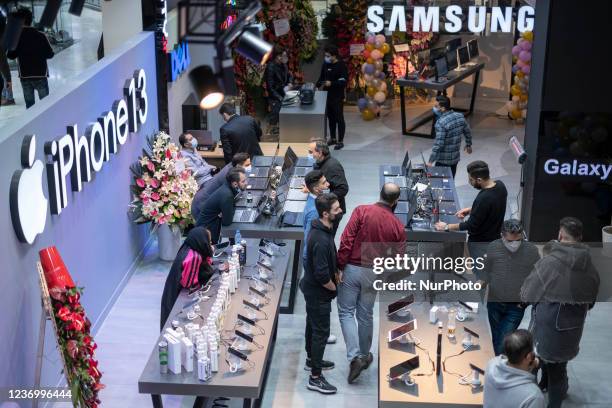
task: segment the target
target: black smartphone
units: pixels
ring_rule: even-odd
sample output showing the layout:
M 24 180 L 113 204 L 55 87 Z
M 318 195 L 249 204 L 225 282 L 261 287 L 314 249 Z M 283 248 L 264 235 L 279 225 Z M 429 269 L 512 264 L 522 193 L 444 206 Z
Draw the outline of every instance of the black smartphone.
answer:
M 258 277 L 257 279 L 262 282 L 268 285 L 270 284 L 270 281 L 266 278 Z
M 390 368 L 389 374 L 389 378 L 392 380 L 398 379 L 403 375 L 409 373 L 419 367 L 420 363 L 419 362 L 419 358 L 420 357 L 416 356 L 403 362 Z
M 461 305 L 470 311 L 474 312 L 473 311 L 473 308 L 466 303 L 461 301 L 459 301 L 460 306 Z
M 479 335 L 474 331 L 464 326 L 464 331 L 472 336 L 476 338 L 479 338 Z
M 243 332 L 239 330 L 235 330 L 235 334 L 239 337 L 251 343 L 253 342 L 253 337 L 244 333 Z
M 399 311 L 405 308 L 410 305 L 414 302 L 414 296 L 413 294 L 409 294 L 409 295 L 403 298 L 388 305 L 387 315 L 390 316 Z
M 260 307 L 248 301 L 243 299 L 243 304 L 251 308 L 259 311 L 260 309 Z
M 228 352 L 234 355 L 242 360 L 247 361 L 248 359 L 248 357 L 246 355 L 239 351 L 231 347 L 229 347 L 228 350 Z
M 255 321 L 244 316 L 240 314 L 237 315 L 238 320 L 240 320 L 243 322 L 248 324 L 252 326 L 255 326 Z
M 471 369 L 477 372 L 481 375 L 484 375 L 485 373 L 485 371 L 471 363 L 469 365 Z
M 249 290 L 258 295 L 261 297 L 265 298 L 267 296 L 264 293 L 258 290 L 252 286 L 249 286 Z
M 273 254 L 271 254 L 264 249 L 262 248 L 260 248 L 259 251 L 259 253 L 270 258 L 274 257 L 273 256 Z
M 273 272 L 272 268 L 264 264 L 259 261 L 257 262 L 257 266 L 259 266 L 271 272 Z

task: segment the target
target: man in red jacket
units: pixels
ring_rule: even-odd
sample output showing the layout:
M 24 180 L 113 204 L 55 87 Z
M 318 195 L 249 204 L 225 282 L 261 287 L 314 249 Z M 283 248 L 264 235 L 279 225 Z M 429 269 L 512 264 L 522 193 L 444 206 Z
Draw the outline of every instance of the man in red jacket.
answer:
M 347 349 L 347 355 L 350 365 L 348 384 L 353 383 L 363 369 L 367 369 L 373 360 L 371 349 L 373 334 L 373 309 L 377 293 L 373 287 L 373 283 L 376 277 L 372 269 L 374 257 L 388 256 L 386 249 L 390 248 L 401 252 L 406 240 L 405 226 L 394 216 L 394 211 L 400 196 L 400 187 L 391 183 L 386 183 L 380 193 L 380 201 L 374 204 L 358 206 L 352 213 L 351 217 L 341 237 L 337 263 L 341 283 L 338 287 L 337 306 L 343 335 Z

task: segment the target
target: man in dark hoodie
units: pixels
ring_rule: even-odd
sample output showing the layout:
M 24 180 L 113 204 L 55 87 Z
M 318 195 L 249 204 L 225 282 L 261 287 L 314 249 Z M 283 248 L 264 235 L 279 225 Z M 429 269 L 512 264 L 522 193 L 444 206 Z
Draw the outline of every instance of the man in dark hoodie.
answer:
M 338 160 L 331 156 L 328 144 L 321 140 L 319 140 L 310 142 L 309 149 L 312 153 L 315 160 L 314 168 L 322 171 L 329 185 L 330 191 L 337 196 L 343 213 L 346 213 L 346 209 L 345 196 L 348 194 L 349 188 L 343 167 Z M 337 230 L 337 225 L 334 226 Z
M 484 395 L 483 400 L 484 408 L 545 408 L 545 398 L 536 383 L 536 376 L 532 373 L 538 366 L 539 362 L 535 355 L 532 335 L 526 330 L 520 329 L 506 335 L 503 342 L 503 355 L 493 358 L 487 365 L 484 384 Z
M 579 351 L 579 346 L 587 313 L 594 305 L 598 294 L 600 281 L 599 274 L 592 262 L 588 246 L 581 243 L 583 227 L 582 221 L 572 217 L 564 217 L 560 222 L 558 241 L 552 241 L 544 247 L 544 257 L 536 263 L 535 268 L 522 285 L 521 296 L 522 301 L 534 305 L 530 327 L 533 334 L 537 353 L 542 362 L 542 379 L 539 386 L 544 390 L 548 390 L 549 398 L 548 408 L 559 408 L 567 394 L 568 389 L 567 362 L 576 357 Z
M 315 204 L 319 218 L 312 221 L 312 225 L 307 240 L 307 256 L 304 275 L 300 282 L 300 288 L 303 292 L 306 304 L 306 326 L 305 335 L 307 359 L 306 366 L 312 371 L 306 388 L 325 394 L 333 394 L 337 392 L 337 388 L 327 382 L 321 371 L 334 368 L 334 363 L 323 359 L 326 343 L 330 333 L 331 300 L 336 297 L 336 286 L 338 282 L 337 269 L 337 253 L 334 239 L 333 228 L 334 220 L 342 214 L 338 199 L 333 193 L 326 193 L 316 197 Z

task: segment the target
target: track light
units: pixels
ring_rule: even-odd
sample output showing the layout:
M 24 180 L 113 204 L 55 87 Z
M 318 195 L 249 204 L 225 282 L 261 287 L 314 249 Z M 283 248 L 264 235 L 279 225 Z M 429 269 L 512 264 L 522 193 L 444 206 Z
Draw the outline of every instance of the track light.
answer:
M 39 24 L 43 27 L 51 28 L 53 25 L 62 4 L 62 0 L 48 0 L 43 11 Z
M 193 69 L 189 74 L 190 81 L 198 97 L 199 103 L 201 109 L 213 109 L 220 105 L 224 100 L 225 96 L 220 87 L 211 67 L 206 65 L 202 65 Z
M 266 63 L 272 52 L 272 45 L 257 36 L 250 31 L 245 30 L 239 38 L 236 47 L 237 52 L 255 64 L 262 65 Z
M 69 13 L 74 15 L 76 16 L 80 16 L 82 12 L 85 2 L 85 0 L 72 0 L 71 3 L 69 10 Z
M 6 26 L 4 34 L 2 38 L 2 46 L 5 51 L 12 51 L 17 47 L 24 24 L 24 17 L 18 13 L 14 12 L 8 14 L 7 19 Z

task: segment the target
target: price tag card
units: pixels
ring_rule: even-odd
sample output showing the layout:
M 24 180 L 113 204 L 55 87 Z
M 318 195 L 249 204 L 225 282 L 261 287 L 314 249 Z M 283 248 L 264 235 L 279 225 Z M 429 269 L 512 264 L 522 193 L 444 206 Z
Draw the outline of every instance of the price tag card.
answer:
M 405 52 L 409 51 L 409 44 L 405 43 L 406 44 L 398 44 L 394 45 L 394 48 L 396 52 Z
M 365 48 L 364 44 L 350 44 L 350 55 L 352 56 L 356 55 L 360 55 Z

